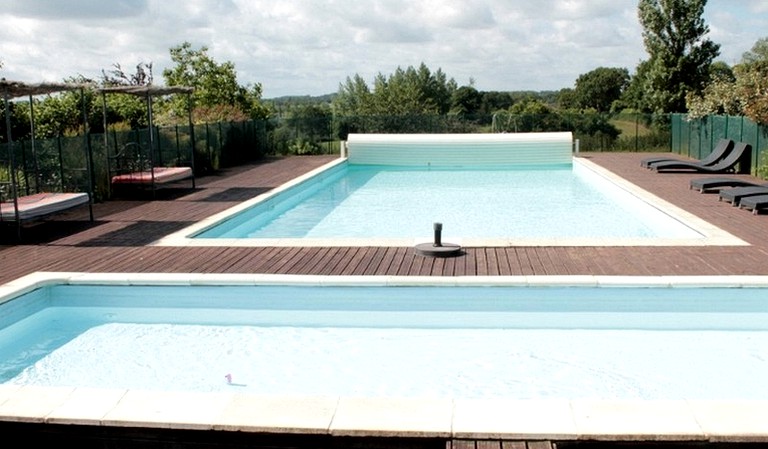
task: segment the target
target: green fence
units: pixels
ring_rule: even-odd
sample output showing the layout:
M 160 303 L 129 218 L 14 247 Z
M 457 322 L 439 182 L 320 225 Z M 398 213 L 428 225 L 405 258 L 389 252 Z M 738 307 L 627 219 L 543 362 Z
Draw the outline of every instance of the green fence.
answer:
M 13 147 L 16 172 L 21 194 L 28 194 L 43 191 L 83 191 L 83 186 L 88 186 L 86 159 L 86 154 L 92 154 L 93 175 L 91 182 L 95 198 L 101 200 L 110 198 L 109 175 L 109 159 L 127 144 L 133 143 L 149 149 L 149 133 L 147 129 L 124 131 L 109 131 L 107 135 L 96 133 L 89 134 L 87 142 L 82 136 L 35 139 L 34 145 L 28 140 L 15 141 Z M 225 167 L 234 166 L 259 159 L 268 153 L 267 123 L 262 121 L 226 122 L 190 126 L 181 126 L 157 128 L 153 129 L 153 157 L 157 165 L 190 165 L 193 159 L 196 175 L 204 175 Z M 0 146 L 0 184 L 10 178 L 8 159 L 9 145 L 3 142 Z
M 333 117 L 329 115 L 317 117 L 295 117 L 243 122 L 223 122 L 197 125 L 154 128 L 152 137 L 153 157 L 160 165 L 189 164 L 193 156 L 196 175 L 204 175 L 225 167 L 234 166 L 257 160 L 267 155 L 308 154 L 331 154 L 339 151 L 339 140 L 346 140 L 348 133 L 470 133 L 571 131 L 579 141 L 581 151 L 671 151 L 672 129 L 669 116 L 588 114 L 564 114 L 558 113 L 517 115 L 505 113 L 490 115 L 442 115 Z M 149 130 L 110 131 L 106 134 L 90 134 L 88 141 L 81 136 L 36 140 L 34 148 L 46 148 L 46 153 L 61 148 L 64 171 L 74 166 L 72 174 L 83 170 L 86 150 L 92 155 L 94 193 L 97 200 L 109 199 L 109 158 L 126 145 L 134 144 L 149 148 Z M 56 159 L 48 156 L 35 158 L 31 153 L 31 142 L 22 140 L 14 143 L 18 172 L 30 190 L 47 188 L 67 175 L 74 181 L 75 174 L 63 175 Z M 8 152 L 7 144 L 0 144 L 0 158 Z
M 321 152 L 326 147 L 323 143 L 344 140 L 351 133 L 505 133 L 528 132 L 571 131 L 578 140 L 582 151 L 670 151 L 671 134 L 668 115 L 622 114 L 573 114 L 552 112 L 544 114 L 511 114 L 503 111 L 490 115 L 423 115 L 326 117 L 323 123 L 314 118 L 273 120 L 271 126 L 274 145 L 272 149 L 277 153 L 291 153 L 288 148 L 302 142 L 312 142 L 311 147 Z
M 768 127 L 759 125 L 744 116 L 730 116 L 714 115 L 690 121 L 685 114 L 673 114 L 671 118 L 672 130 L 672 151 L 680 154 L 699 159 L 711 153 L 720 138 L 727 138 L 739 142 L 749 143 L 752 148 L 751 167 L 752 173 L 764 178 L 768 178 Z

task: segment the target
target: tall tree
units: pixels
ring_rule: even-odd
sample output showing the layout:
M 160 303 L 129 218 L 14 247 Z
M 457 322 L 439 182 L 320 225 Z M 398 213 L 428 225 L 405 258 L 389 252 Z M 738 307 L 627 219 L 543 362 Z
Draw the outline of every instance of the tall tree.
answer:
M 372 94 L 368 85 L 364 79 L 358 73 L 352 77 L 348 77 L 344 83 L 340 84 L 338 93 L 331 103 L 335 114 L 342 116 L 367 115 L 370 114 L 369 105 L 372 103 L 370 98 Z
M 643 87 L 645 94 L 643 108 L 651 112 L 684 112 L 686 108 L 685 97 L 690 92 L 701 92 L 709 80 L 709 68 L 713 61 L 719 54 L 719 45 L 706 38 L 709 28 L 702 17 L 707 0 L 639 0 L 638 14 L 643 30 L 643 37 L 646 50 L 650 56 L 648 70 Z

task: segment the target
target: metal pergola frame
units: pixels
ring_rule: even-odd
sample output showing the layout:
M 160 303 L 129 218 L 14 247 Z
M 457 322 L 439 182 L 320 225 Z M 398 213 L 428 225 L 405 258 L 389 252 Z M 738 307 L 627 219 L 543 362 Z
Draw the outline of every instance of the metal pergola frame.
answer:
M 4 78 L 0 80 L 0 90 L 3 98 L 5 109 L 4 113 L 8 140 L 11 187 L 15 212 L 15 220 L 17 224 L 17 237 L 21 236 L 21 223 L 18 200 L 19 195 L 18 188 L 18 180 L 16 174 L 16 164 L 14 158 L 13 139 L 11 125 L 10 103 L 12 99 L 23 97 L 29 97 L 32 153 L 36 165 L 37 159 L 35 144 L 34 111 L 34 96 L 70 91 L 80 90 L 83 99 L 82 106 L 84 129 L 86 164 L 86 169 L 88 173 L 88 185 L 87 189 L 90 221 L 94 221 L 93 210 L 93 196 L 92 192 L 94 183 L 93 174 L 92 157 L 89 144 L 87 111 L 85 105 L 84 92 L 89 86 L 85 84 L 44 82 L 32 84 L 18 81 L 10 81 Z
M 98 88 L 98 90 L 102 95 L 102 101 L 105 151 L 109 151 L 106 96 L 108 94 L 123 94 L 135 96 L 145 99 L 147 111 L 149 138 L 149 155 L 151 171 L 151 186 L 153 193 L 156 187 L 154 173 L 154 122 L 152 108 L 154 97 L 178 94 L 186 94 L 188 107 L 188 120 L 190 132 L 190 163 L 192 170 L 192 188 L 196 188 L 194 171 L 195 167 L 194 158 L 194 149 L 195 145 L 194 130 L 192 115 L 191 95 L 195 88 L 183 86 L 157 86 L 149 85 L 143 86 L 121 85 Z

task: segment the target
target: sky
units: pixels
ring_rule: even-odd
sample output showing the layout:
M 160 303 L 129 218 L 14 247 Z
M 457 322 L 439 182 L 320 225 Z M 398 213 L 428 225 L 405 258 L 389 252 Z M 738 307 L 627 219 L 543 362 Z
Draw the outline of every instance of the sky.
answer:
M 134 73 L 137 63 L 152 63 L 155 84 L 163 84 L 162 70 L 173 66 L 169 50 L 189 41 L 195 50 L 205 46 L 216 63 L 233 62 L 240 85 L 262 84 L 264 99 L 290 95 L 322 95 L 337 92 L 348 77 L 359 75 L 371 86 L 377 73 L 387 76 L 399 68 L 425 64 L 433 73 L 439 69 L 462 86 L 471 84 L 480 91 L 558 90 L 573 86 L 578 76 L 599 67 L 622 67 L 633 73 L 639 61 L 647 59 L 637 15 L 638 0 L 179 0 L 0 0 L 0 78 L 26 82 L 60 81 L 79 75 L 96 79 L 119 63 L 127 73 Z M 735 65 L 759 38 L 768 37 L 768 0 L 709 0 L 703 17 L 710 28 L 709 39 L 721 45 L 719 60 Z

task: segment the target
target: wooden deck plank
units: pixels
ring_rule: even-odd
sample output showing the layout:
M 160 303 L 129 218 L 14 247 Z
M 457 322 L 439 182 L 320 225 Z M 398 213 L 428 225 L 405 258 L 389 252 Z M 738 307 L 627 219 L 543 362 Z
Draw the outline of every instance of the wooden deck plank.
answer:
M 359 274 L 363 275 L 376 275 L 377 273 L 385 271 L 391 261 L 391 249 L 387 247 L 382 248 L 374 248 L 371 258 L 364 271 Z
M 411 272 L 413 265 L 416 261 L 417 257 L 419 258 L 422 256 L 417 256 L 412 252 L 405 252 L 401 250 L 399 252 L 402 256 L 401 262 L 399 267 L 397 267 L 395 274 L 399 276 L 403 276 L 407 275 Z
M 323 259 L 328 253 L 328 247 L 322 247 L 320 248 L 315 248 L 311 255 L 312 256 L 307 257 L 303 264 L 297 267 L 296 270 L 297 274 L 310 274 L 314 272 L 318 266 L 318 264 L 322 263 Z
M 502 441 L 501 448 L 502 449 L 527 449 L 526 444 L 524 441 Z
M 505 248 L 495 248 L 496 254 L 496 258 L 498 267 L 498 271 L 500 275 L 508 276 L 513 274 L 507 255 L 507 252 Z
M 471 440 L 452 440 L 451 443 L 451 449 L 476 449 L 475 446 L 475 441 Z
M 500 440 L 477 440 L 475 443 L 475 449 L 502 449 Z
M 502 441 L 501 448 L 502 449 L 527 449 L 526 447 L 526 443 L 523 441 Z
M 488 263 L 486 253 L 486 248 L 476 248 L 474 252 L 475 252 L 476 267 L 476 274 L 479 276 L 485 276 L 489 275 Z
M 526 441 L 527 449 L 552 449 L 553 447 L 552 443 L 549 441 L 528 441 L 527 443 Z
M 496 250 L 495 248 L 487 248 L 485 251 L 486 262 L 488 275 L 499 275 L 500 273 L 498 260 Z

